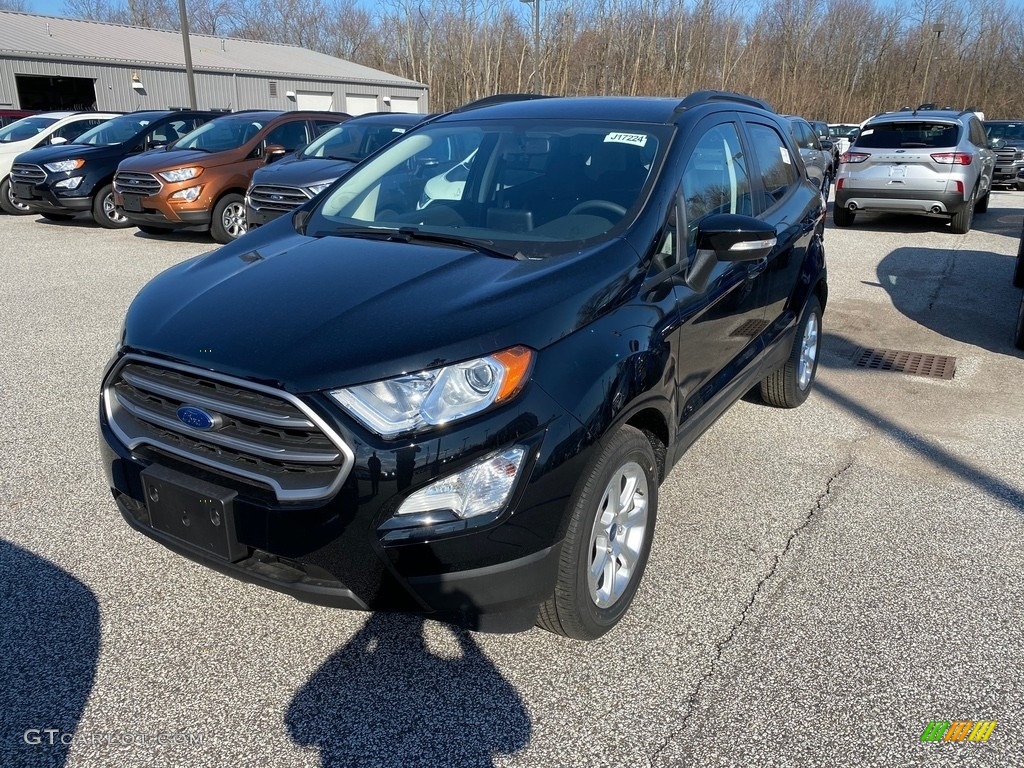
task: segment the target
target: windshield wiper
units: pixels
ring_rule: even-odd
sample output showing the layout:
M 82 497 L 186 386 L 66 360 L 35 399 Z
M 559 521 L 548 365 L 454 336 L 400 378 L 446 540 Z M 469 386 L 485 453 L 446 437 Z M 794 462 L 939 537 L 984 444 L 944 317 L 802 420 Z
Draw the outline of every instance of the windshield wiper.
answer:
M 513 252 L 495 247 L 491 241 L 462 236 L 456 234 L 425 231 L 412 227 L 405 226 L 397 229 L 385 227 L 351 227 L 342 225 L 334 229 L 333 234 L 344 236 L 363 237 L 409 243 L 414 241 L 433 242 L 466 248 L 497 257 L 518 260 L 527 260 L 526 256 L 519 251 Z
M 337 160 L 350 162 L 355 163 L 360 162 L 362 158 L 352 155 L 328 155 L 327 159 Z
M 408 242 L 416 240 L 449 244 L 469 248 L 486 254 L 503 258 L 518 260 L 527 260 L 525 256 L 519 251 L 512 252 L 494 246 L 492 241 L 463 236 L 451 233 L 441 233 L 421 230 L 414 227 L 400 227 L 397 231 L 398 237 Z

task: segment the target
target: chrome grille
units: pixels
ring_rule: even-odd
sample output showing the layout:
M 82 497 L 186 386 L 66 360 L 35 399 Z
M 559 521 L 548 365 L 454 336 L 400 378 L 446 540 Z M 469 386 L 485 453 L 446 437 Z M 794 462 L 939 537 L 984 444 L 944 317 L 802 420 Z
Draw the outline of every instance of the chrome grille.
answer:
M 309 407 L 288 393 L 198 369 L 149 360 L 138 356 L 127 356 L 110 376 L 104 388 L 104 404 L 109 425 L 129 449 L 149 445 L 224 473 L 268 485 L 280 501 L 305 501 L 329 497 L 345 480 L 353 464 L 352 450 Z M 186 425 L 176 414 L 184 406 L 199 407 L 212 417 L 213 427 L 205 430 Z
M 32 164 L 20 163 L 16 163 L 12 165 L 11 177 L 12 181 L 37 184 L 45 180 L 47 174 L 42 167 Z
M 156 176 L 147 173 L 128 171 L 118 171 L 114 178 L 114 189 L 121 193 L 137 194 L 144 196 L 151 196 L 157 194 L 163 186 Z
M 309 200 L 311 196 L 304 190 L 296 187 L 263 185 L 255 185 L 248 191 L 249 203 L 256 210 L 267 210 L 285 212 L 290 211 Z

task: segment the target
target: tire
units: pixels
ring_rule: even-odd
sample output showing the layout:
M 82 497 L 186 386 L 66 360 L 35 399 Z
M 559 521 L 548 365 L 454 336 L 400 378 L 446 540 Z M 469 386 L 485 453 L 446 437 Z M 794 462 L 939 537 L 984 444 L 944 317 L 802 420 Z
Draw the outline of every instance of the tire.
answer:
M 14 198 L 9 177 L 4 179 L 0 184 L 0 208 L 7 213 L 11 215 L 27 215 L 33 213 L 28 207 Z
M 40 214 L 43 218 L 51 221 L 60 222 L 70 221 L 75 218 L 73 214 L 63 214 L 44 212 Z
M 247 231 L 244 202 L 243 196 L 236 193 L 228 193 L 219 199 L 213 210 L 210 231 L 214 240 L 221 244 L 229 243 L 241 236 Z
M 852 225 L 855 219 L 856 214 L 848 209 L 837 204 L 833 204 L 833 222 L 836 227 L 844 228 Z
M 951 230 L 953 234 L 967 234 L 971 228 L 976 201 L 976 190 L 973 190 L 971 197 L 961 209 L 951 217 Z
M 117 212 L 114 206 L 112 184 L 106 184 L 97 191 L 93 199 L 92 216 L 95 222 L 102 227 L 113 229 L 123 229 L 134 225 L 123 215 Z
M 977 214 L 982 214 L 987 212 L 989 206 L 990 198 L 990 192 L 984 195 L 976 204 L 973 211 Z
M 812 294 L 804 308 L 790 355 L 786 363 L 768 375 L 760 384 L 760 393 L 763 401 L 771 406 L 783 408 L 794 408 L 804 403 L 812 388 L 820 355 L 822 310 L 818 298 Z
M 1024 293 L 1022 293 L 1021 301 L 1019 306 L 1018 315 L 1014 338 L 1014 346 L 1020 350 L 1024 350 Z
M 165 235 L 172 231 L 170 228 L 148 225 L 137 225 L 137 228 L 142 232 L 148 235 Z
M 1015 182 L 1015 187 L 1017 191 L 1024 191 L 1024 181 L 1019 180 Z
M 1016 258 L 1012 282 L 1015 287 L 1020 288 L 1024 288 L 1024 231 L 1023 231 L 1019 242 L 1018 251 Z
M 537 625 L 551 632 L 579 640 L 593 640 L 611 630 L 627 611 L 639 586 L 649 554 L 655 525 L 658 497 L 658 472 L 652 444 L 641 431 L 624 425 L 612 435 L 599 455 L 589 463 L 571 499 L 571 516 L 561 553 L 554 595 L 540 606 Z M 627 506 L 621 509 L 621 496 L 628 496 Z M 591 577 L 591 570 L 601 571 L 595 576 Z

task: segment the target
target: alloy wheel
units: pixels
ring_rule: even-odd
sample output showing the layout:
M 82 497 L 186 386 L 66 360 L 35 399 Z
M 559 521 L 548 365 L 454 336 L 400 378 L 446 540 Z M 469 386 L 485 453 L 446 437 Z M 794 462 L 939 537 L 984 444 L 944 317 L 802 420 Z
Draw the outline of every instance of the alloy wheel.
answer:
M 637 462 L 628 462 L 617 470 L 603 492 L 590 537 L 588 579 L 590 597 L 599 608 L 607 608 L 614 604 L 625 592 L 637 570 L 643 550 L 648 517 L 649 492 L 646 474 Z

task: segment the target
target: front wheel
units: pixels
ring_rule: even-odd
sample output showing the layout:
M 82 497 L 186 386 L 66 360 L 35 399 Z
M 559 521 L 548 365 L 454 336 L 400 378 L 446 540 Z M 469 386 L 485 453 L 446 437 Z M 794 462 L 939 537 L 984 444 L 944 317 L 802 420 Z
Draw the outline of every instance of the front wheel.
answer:
M 818 298 L 812 295 L 805 306 L 789 358 L 786 363 L 767 376 L 760 384 L 760 393 L 763 400 L 768 404 L 776 407 L 793 408 L 802 404 L 808 398 L 816 373 L 821 341 L 821 324 L 822 310 Z
M 95 195 L 92 208 L 92 215 L 95 222 L 105 228 L 120 229 L 132 226 L 131 222 L 117 210 L 114 203 L 112 186 L 108 184 L 100 188 Z
M 540 606 L 537 624 L 550 632 L 581 640 L 593 640 L 605 634 L 619 622 L 630 606 L 640 582 L 649 555 L 655 525 L 658 496 L 658 472 L 652 444 L 644 434 L 631 426 L 624 426 L 612 435 L 597 458 L 589 464 L 571 500 L 571 516 L 561 555 L 554 595 Z
M 246 233 L 247 229 L 243 196 L 236 193 L 229 193 L 220 198 L 213 210 L 211 225 L 211 234 L 215 241 L 221 244 L 229 243 Z
M 26 215 L 31 213 L 30 208 L 25 204 L 21 202 L 14 196 L 13 191 L 9 177 L 4 179 L 0 183 L 0 207 L 7 213 L 13 215 Z

